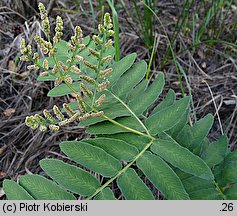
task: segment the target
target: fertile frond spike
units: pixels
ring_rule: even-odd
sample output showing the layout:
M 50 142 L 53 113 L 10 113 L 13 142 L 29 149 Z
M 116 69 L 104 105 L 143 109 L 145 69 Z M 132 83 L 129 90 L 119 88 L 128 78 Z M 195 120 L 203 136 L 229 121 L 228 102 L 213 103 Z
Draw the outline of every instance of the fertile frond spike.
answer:
M 41 132 L 45 132 L 47 129 L 48 128 L 44 125 L 40 125 L 39 128 L 39 129 Z
M 68 116 L 71 117 L 75 114 L 75 112 L 68 104 L 64 103 L 63 106 Z
M 96 91 L 100 92 L 106 89 L 110 84 L 110 82 L 108 80 L 98 85 L 99 89 Z
M 97 106 L 101 106 L 104 101 L 106 97 L 105 93 L 104 95 L 103 93 L 98 99 L 96 102 Z
M 70 67 L 70 71 L 75 74 L 79 74 L 81 71 L 77 66 L 73 65 Z
M 62 80 L 61 79 L 57 77 L 54 82 L 54 86 L 56 87 L 60 85 L 62 82 Z
M 78 110 L 76 113 L 72 115 L 69 119 L 66 119 L 60 122 L 59 121 L 59 126 L 65 126 L 78 120 L 79 120 L 80 114 L 80 113 Z
M 50 126 L 49 124 L 49 129 L 53 131 L 57 131 L 61 128 L 59 126 L 52 124 Z
M 87 113 L 83 115 L 84 116 L 79 117 L 79 121 L 84 121 L 91 116 L 89 115 L 91 114 Z
M 54 65 L 53 70 L 52 68 L 52 73 L 55 74 L 59 72 L 59 67 L 58 69 L 57 65 Z
M 23 38 L 20 43 L 20 49 L 23 50 L 26 46 L 26 42 L 24 38 Z
M 104 27 L 108 29 L 111 29 L 113 27 L 111 18 L 109 13 L 107 13 L 109 12 L 105 13 L 104 18 Z
M 39 67 L 36 65 L 28 65 L 27 68 L 29 70 L 39 70 Z
M 49 69 L 48 60 L 46 58 L 43 62 L 43 66 L 45 70 L 48 70 Z
M 43 117 L 38 114 L 35 114 L 34 117 L 40 124 L 45 124 L 46 122 L 46 121 Z
M 55 35 L 53 39 L 54 44 L 58 43 L 60 40 L 63 34 L 63 21 L 61 17 L 59 16 L 57 16 L 56 20 Z
M 79 46 L 81 44 L 83 36 L 82 32 L 82 28 L 81 30 L 80 26 L 76 26 L 75 28 L 75 32 L 74 36 L 71 37 L 71 39 L 72 43 L 76 46 Z
M 70 123 L 74 122 L 78 120 L 80 116 L 80 112 L 78 110 L 73 116 L 68 119 L 69 120 L 69 124 Z
M 50 25 L 48 17 L 44 17 L 46 18 L 42 20 L 42 26 L 46 34 L 47 33 L 49 36 L 50 32 Z
M 84 60 L 84 58 L 82 56 L 78 55 L 76 55 L 75 58 L 75 62 L 80 62 Z
M 104 64 L 105 64 L 109 63 L 112 59 L 112 56 L 110 55 L 106 57 L 104 57 L 101 61 L 102 66 Z
M 101 46 L 103 43 L 101 39 L 100 40 L 99 36 L 95 35 L 93 35 L 93 40 L 96 44 Z
M 100 111 L 96 113 L 91 113 L 90 116 L 93 117 L 98 118 L 96 117 L 100 117 L 105 114 L 104 113 L 103 111 Z
M 49 111 L 45 109 L 44 111 L 43 109 L 43 113 L 45 117 L 45 118 L 51 122 L 55 122 L 55 118 L 51 115 Z
M 45 71 L 46 72 L 42 72 L 41 71 L 40 76 L 43 77 L 49 76 L 49 72 Z
M 91 85 L 95 84 L 95 79 L 92 78 L 87 76 L 80 76 L 80 79 L 84 81 L 89 84 L 93 84 Z
M 80 88 L 81 90 L 87 97 L 91 97 L 92 95 L 91 89 L 90 91 L 88 88 L 84 85 L 86 84 L 80 83 Z
M 47 16 L 47 12 L 43 3 L 40 2 L 38 5 L 39 10 L 40 12 L 41 20 L 44 20 Z
M 113 41 L 110 39 L 105 43 L 105 47 L 108 49 L 113 45 Z
M 65 117 L 64 116 L 58 107 L 59 106 L 54 105 L 53 108 L 54 113 L 59 121 L 63 121 Z
M 86 107 L 82 97 L 78 95 L 77 94 L 77 98 L 76 96 L 79 108 L 83 114 L 86 110 Z
M 98 27 L 98 29 L 100 33 L 104 33 L 105 31 L 105 29 L 103 25 L 99 24 Z
M 37 63 L 39 60 L 39 55 L 36 51 L 33 56 L 33 58 Z
M 59 126 L 65 126 L 69 124 L 69 122 L 70 124 L 69 119 L 66 119 L 64 120 L 60 122 L 59 121 Z
M 20 45 L 21 53 L 28 56 L 31 55 L 32 51 L 31 45 L 27 45 L 26 47 L 26 44 L 25 39 L 22 39 Z
M 114 31 L 113 30 L 109 30 L 108 32 L 109 36 L 113 36 L 114 35 Z
M 23 61 L 29 61 L 30 60 L 28 56 L 24 55 L 22 55 L 21 57 L 20 55 L 20 60 Z
M 91 69 L 96 71 L 97 70 L 97 66 L 92 64 L 91 63 L 87 61 L 83 61 L 84 65 Z
M 68 66 L 67 66 L 61 61 L 59 61 L 59 64 L 63 71 L 66 72 L 68 70 Z
M 100 56 L 100 53 L 97 51 L 91 48 L 89 48 L 89 50 L 90 54 L 97 58 L 101 57 Z
M 102 78 L 106 77 L 107 76 L 111 73 L 112 73 L 113 69 L 111 68 L 107 68 L 109 69 L 106 69 L 102 71 L 99 72 L 99 77 Z
M 35 129 L 39 127 L 39 123 L 38 122 L 35 118 L 34 116 L 27 116 L 25 120 L 25 124 L 29 127 L 33 129 Z
M 34 39 L 40 47 L 44 54 L 47 54 L 49 51 L 50 50 L 52 49 L 52 45 L 51 42 L 46 41 L 42 38 L 39 36 L 35 36 Z
M 64 79 L 65 82 L 71 84 L 73 83 L 73 80 L 70 75 L 66 75 Z

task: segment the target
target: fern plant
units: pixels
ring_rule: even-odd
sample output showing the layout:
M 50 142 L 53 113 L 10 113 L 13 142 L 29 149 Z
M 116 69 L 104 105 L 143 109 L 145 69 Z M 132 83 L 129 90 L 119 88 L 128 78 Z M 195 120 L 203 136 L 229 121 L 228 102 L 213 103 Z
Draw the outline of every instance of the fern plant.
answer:
M 71 94 L 76 100 L 59 108 L 55 105 L 51 114 L 48 110 L 43 110 L 43 114 L 26 117 L 26 124 L 33 129 L 39 128 L 42 132 L 48 129 L 54 131 L 69 124 L 78 124 L 85 127 L 88 134 L 96 135 L 96 138 L 90 138 L 79 141 L 65 141 L 60 144 L 60 150 L 79 166 L 57 159 L 44 159 L 40 161 L 40 166 L 50 178 L 32 174 L 28 174 L 20 177 L 18 183 L 12 180 L 4 180 L 3 187 L 8 199 L 23 200 L 37 199 L 42 200 L 72 200 L 77 199 L 79 194 L 83 199 L 108 200 L 113 200 L 117 197 L 110 185 L 117 185 L 125 199 L 132 200 L 150 200 L 155 199 L 154 188 L 158 189 L 163 195 L 165 199 L 177 200 L 200 199 L 237 199 L 237 176 L 236 172 L 237 152 L 229 152 L 227 136 L 221 136 L 216 142 L 210 142 L 207 136 L 213 122 L 213 116 L 209 114 L 192 125 L 188 122 L 190 97 L 185 97 L 176 101 L 174 90 L 170 90 L 164 100 L 156 106 L 149 115 L 147 111 L 160 95 L 164 86 L 164 77 L 161 72 L 152 83 L 144 78 L 147 67 L 145 61 L 135 62 L 136 58 L 135 53 L 129 55 L 117 62 L 113 61 L 114 51 L 110 37 L 113 35 L 112 24 L 109 14 L 105 13 L 103 25 L 99 25 L 99 35 L 94 35 L 92 39 L 88 36 L 83 39 L 80 27 L 75 27 L 75 34 L 69 42 L 61 40 L 63 29 L 63 20 L 58 16 L 55 31 L 55 36 L 51 39 L 52 34 L 44 5 L 40 3 L 39 7 L 46 38 L 34 37 L 42 51 L 47 57 L 40 58 L 38 53 L 32 54 L 31 46 L 26 44 L 24 39 L 21 44 L 22 60 L 29 60 L 35 63 L 28 68 L 43 71 L 37 79 L 41 81 L 53 80 L 56 86 L 48 92 L 48 97 L 57 97 Z M 150 183 L 146 184 L 144 178 L 148 179 Z M 99 181 L 99 177 L 103 177 L 103 181 Z

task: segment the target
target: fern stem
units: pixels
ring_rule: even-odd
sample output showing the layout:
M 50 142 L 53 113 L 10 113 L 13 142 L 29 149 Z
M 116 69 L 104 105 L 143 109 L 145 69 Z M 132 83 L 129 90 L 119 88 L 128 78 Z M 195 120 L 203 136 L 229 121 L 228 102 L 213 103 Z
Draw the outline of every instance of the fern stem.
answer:
M 94 89 L 92 102 L 91 106 L 93 107 L 95 102 L 96 94 L 96 90 L 98 83 L 99 72 L 100 72 L 101 61 L 103 57 L 103 55 L 105 44 L 105 37 L 103 34 L 103 38 L 102 43 L 103 43 L 102 47 L 100 51 L 100 54 L 98 63 L 96 73 L 97 73 L 96 75 Z
M 118 97 L 111 92 L 109 93 L 115 98 L 129 111 L 136 119 L 145 130 L 147 134 L 151 139 L 152 137 L 149 131 L 142 122 L 130 108 Z M 106 91 L 108 91 L 107 89 Z
M 106 182 L 105 184 L 100 187 L 90 196 L 86 198 L 86 200 L 90 200 L 91 199 L 100 192 L 111 183 L 116 179 L 129 168 L 132 164 L 136 162 L 139 157 L 143 155 L 143 154 L 153 143 L 155 139 L 153 137 L 151 140 L 137 156 L 135 156 L 133 160 L 129 163 L 122 169 L 113 177 Z

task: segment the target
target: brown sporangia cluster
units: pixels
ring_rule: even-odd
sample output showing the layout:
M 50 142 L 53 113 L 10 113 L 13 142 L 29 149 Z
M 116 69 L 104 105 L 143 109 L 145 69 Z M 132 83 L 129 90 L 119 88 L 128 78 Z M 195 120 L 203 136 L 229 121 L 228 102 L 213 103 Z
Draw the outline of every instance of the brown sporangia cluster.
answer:
M 110 55 L 105 56 L 105 51 L 113 45 L 113 42 L 110 38 L 114 33 L 112 29 L 113 27 L 109 13 L 104 14 L 104 23 L 98 26 L 99 33 L 92 38 L 96 47 L 92 48 L 88 48 L 89 56 L 96 60 L 96 63 L 92 63 L 80 56 L 80 52 L 86 47 L 83 43 L 83 34 L 81 28 L 78 26 L 75 27 L 75 33 L 67 44 L 67 48 L 72 55 L 64 62 L 58 60 L 55 54 L 57 50 L 56 44 L 60 42 L 63 34 L 63 21 L 61 17 L 57 15 L 56 22 L 55 32 L 52 40 L 50 35 L 52 35 L 49 21 L 46 9 L 42 3 L 39 3 L 39 9 L 42 22 L 42 28 L 45 34 L 45 37 L 35 36 L 34 39 L 44 55 L 51 57 L 54 61 L 54 64 L 51 68 L 47 59 L 44 59 L 43 63 L 40 63 L 40 56 L 38 52 L 33 53 L 30 43 L 27 45 L 24 39 L 21 42 L 21 61 L 31 61 L 34 63 L 28 66 L 28 70 L 41 70 L 40 76 L 47 76 L 51 75 L 55 77 L 54 85 L 56 87 L 63 83 L 67 85 L 75 93 L 78 106 L 78 110 L 73 110 L 66 102 L 63 106 L 63 111 L 59 109 L 55 104 L 53 108 L 53 115 L 47 110 L 43 110 L 43 116 L 37 114 L 33 116 L 28 116 L 25 121 L 26 125 L 33 129 L 39 128 L 42 131 L 46 131 L 48 127 L 51 131 L 57 131 L 62 126 L 68 125 L 70 123 L 83 121 L 90 117 L 99 117 L 104 115 L 104 111 L 97 111 L 97 108 L 102 105 L 107 95 L 99 92 L 106 90 L 110 83 L 107 78 L 112 72 L 112 68 L 106 66 L 112 61 L 112 56 Z M 79 92 L 75 91 L 72 86 L 73 80 L 68 72 L 76 74 L 79 76 L 80 83 L 78 84 L 80 88 Z M 79 66 L 81 62 L 85 67 L 94 72 L 95 76 L 91 77 Z

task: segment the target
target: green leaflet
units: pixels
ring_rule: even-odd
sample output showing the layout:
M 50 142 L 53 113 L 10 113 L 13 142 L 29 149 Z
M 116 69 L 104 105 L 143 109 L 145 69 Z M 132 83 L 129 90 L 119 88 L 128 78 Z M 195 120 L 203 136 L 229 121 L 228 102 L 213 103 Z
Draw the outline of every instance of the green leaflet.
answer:
M 154 142 L 155 143 L 151 146 L 151 150 L 165 160 L 174 166 L 185 172 L 189 173 L 195 176 L 208 180 L 212 180 L 215 178 L 214 177 L 210 169 L 207 165 L 202 159 L 195 155 L 187 149 L 174 142 L 159 139 Z
M 224 192 L 225 196 L 226 194 L 226 199 L 229 200 L 236 200 L 237 198 L 237 184 L 232 184 L 234 185 L 230 185 L 230 188 L 227 188 Z
M 99 147 L 94 146 L 87 143 L 74 141 L 67 141 L 60 143 L 60 147 L 63 152 L 73 160 L 82 165 L 96 172 L 97 172 L 106 177 L 110 177 L 115 175 L 121 168 L 121 165 L 119 161 Z
M 128 94 L 126 98 L 126 102 L 129 102 L 135 98 L 137 99 L 137 98 L 141 96 L 141 95 L 146 89 L 147 85 L 149 81 L 146 79 L 144 79 L 132 89 L 131 90 Z
M 161 73 L 160 73 L 154 82 L 143 92 L 139 95 L 135 97 L 133 97 L 131 101 L 128 104 L 128 105 L 133 112 L 137 115 L 139 115 L 143 113 L 159 96 L 163 89 L 164 85 L 164 75 Z
M 20 179 L 19 183 L 34 199 L 41 200 L 74 200 L 76 199 L 72 194 L 67 192 L 61 188 L 55 183 L 39 175 L 25 175 L 20 177 Z
M 213 123 L 213 117 L 210 113 L 203 118 L 197 122 L 195 123 L 193 127 L 185 126 L 176 139 L 181 145 L 187 148 L 192 151 L 200 146 L 202 142 L 209 132 L 210 129 Z
M 129 161 L 130 161 L 138 154 L 138 150 L 133 146 L 121 140 L 109 138 L 101 137 L 100 138 L 88 139 L 82 141 L 91 144 L 100 148 L 104 150 L 111 155 L 120 160 Z
M 182 181 L 182 182 L 187 192 L 190 193 L 195 191 L 204 189 L 213 188 L 215 189 L 215 186 L 213 182 L 209 180 L 202 179 L 198 177 L 194 176 L 192 176 L 187 178 L 183 180 Z
M 89 127 L 86 131 L 86 133 L 93 134 L 112 134 L 124 132 L 129 132 L 129 130 L 116 125 L 110 122 L 106 121 L 103 122 L 99 123 L 98 123 Z M 141 132 L 144 132 L 144 129 L 138 122 L 134 117 L 122 117 L 114 119 L 117 121 L 115 122 L 117 122 L 133 129 L 137 130 Z
M 188 173 L 186 173 L 175 167 L 171 165 L 170 165 L 176 174 L 177 174 L 181 181 L 182 181 L 193 176 L 194 175 L 192 175 Z
M 163 193 L 167 199 L 178 200 L 185 200 L 189 199 L 189 197 L 182 184 L 182 183 L 178 177 L 175 173 L 169 166 L 168 164 L 163 161 L 160 157 L 153 154 L 149 152 L 145 152 L 137 161 L 137 165 L 157 189 Z
M 225 158 L 223 162 L 216 166 L 215 172 L 215 176 L 219 185 L 220 185 L 223 187 L 225 187 L 231 184 L 236 183 L 237 183 L 237 174 L 236 170 L 237 162 L 237 151 L 236 151 L 229 153 Z
M 8 200 L 33 200 L 33 197 L 22 187 L 14 181 L 6 179 L 3 181 L 3 185 L 4 191 L 6 194 Z
M 175 97 L 175 92 L 171 89 L 170 89 L 167 94 L 164 100 L 159 103 L 154 109 L 152 112 L 152 114 L 156 113 L 172 105 L 175 101 L 176 95 Z
M 122 174 L 118 177 L 117 182 L 118 185 L 124 196 L 127 200 L 153 200 L 154 198 L 151 192 L 148 188 L 133 169 L 129 168 Z
M 149 138 L 132 133 L 119 133 L 115 134 L 111 134 L 113 135 L 108 134 L 104 135 L 103 136 L 116 139 L 122 140 L 130 144 L 131 145 L 135 146 L 137 149 L 141 151 L 149 141 Z
M 217 140 L 217 141 L 210 144 L 207 149 L 203 152 L 201 156 L 204 161 L 211 167 L 220 163 L 223 161 L 227 153 L 228 149 L 228 140 L 226 135 L 222 136 Z
M 147 118 L 146 122 L 145 122 L 152 135 L 155 135 L 160 132 L 165 131 L 173 127 L 186 112 L 186 111 L 189 107 L 190 97 L 186 97 L 182 99 L 181 99 L 172 105 L 167 108 L 160 111 L 154 114 Z
M 47 96 L 51 97 L 55 97 L 67 95 L 68 94 L 73 93 L 73 92 L 67 85 L 63 83 L 63 84 L 58 85 L 60 86 L 55 87 L 48 92 Z M 78 92 L 80 92 L 80 82 L 74 82 L 70 85 Z
M 145 61 L 141 61 L 137 63 L 136 63 L 125 73 L 124 73 L 112 88 L 112 92 L 114 93 L 119 97 L 125 94 L 127 95 L 131 89 L 133 87 L 137 85 L 142 79 L 145 75 L 147 65 Z
M 113 83 L 119 79 L 121 75 L 127 71 L 133 64 L 135 60 L 137 55 L 136 53 L 134 53 L 127 55 L 127 56 L 120 60 L 121 61 L 116 62 L 112 65 L 111 66 L 113 70 L 113 71 L 109 77 L 110 84 L 111 83 Z
M 226 183 L 226 184 L 231 183 L 237 183 L 237 174 L 236 169 L 237 165 L 237 161 L 233 161 L 229 162 L 230 163 L 224 165 L 224 169 L 222 171 L 221 175 L 222 181 Z
M 111 189 L 107 187 L 104 189 L 98 194 L 94 197 L 94 200 L 116 200 L 116 198 L 115 198 L 113 193 Z
M 191 199 L 194 200 L 222 200 L 223 198 L 221 194 L 220 195 L 219 191 L 213 188 L 208 188 L 210 189 L 203 189 L 195 191 L 189 194 Z
M 179 122 L 173 127 L 168 131 L 168 135 L 169 134 L 173 137 L 177 137 L 177 136 L 182 130 L 185 126 L 187 124 L 189 115 L 189 110 L 188 108 L 184 114 L 183 114 L 179 120 Z
M 69 190 L 72 192 L 85 196 L 88 196 L 95 192 L 98 187 L 99 187 L 100 183 L 96 178 L 89 173 L 78 167 L 71 165 L 59 160 L 53 159 L 45 159 L 40 161 L 40 165 L 45 172 L 55 181 L 60 185 Z

